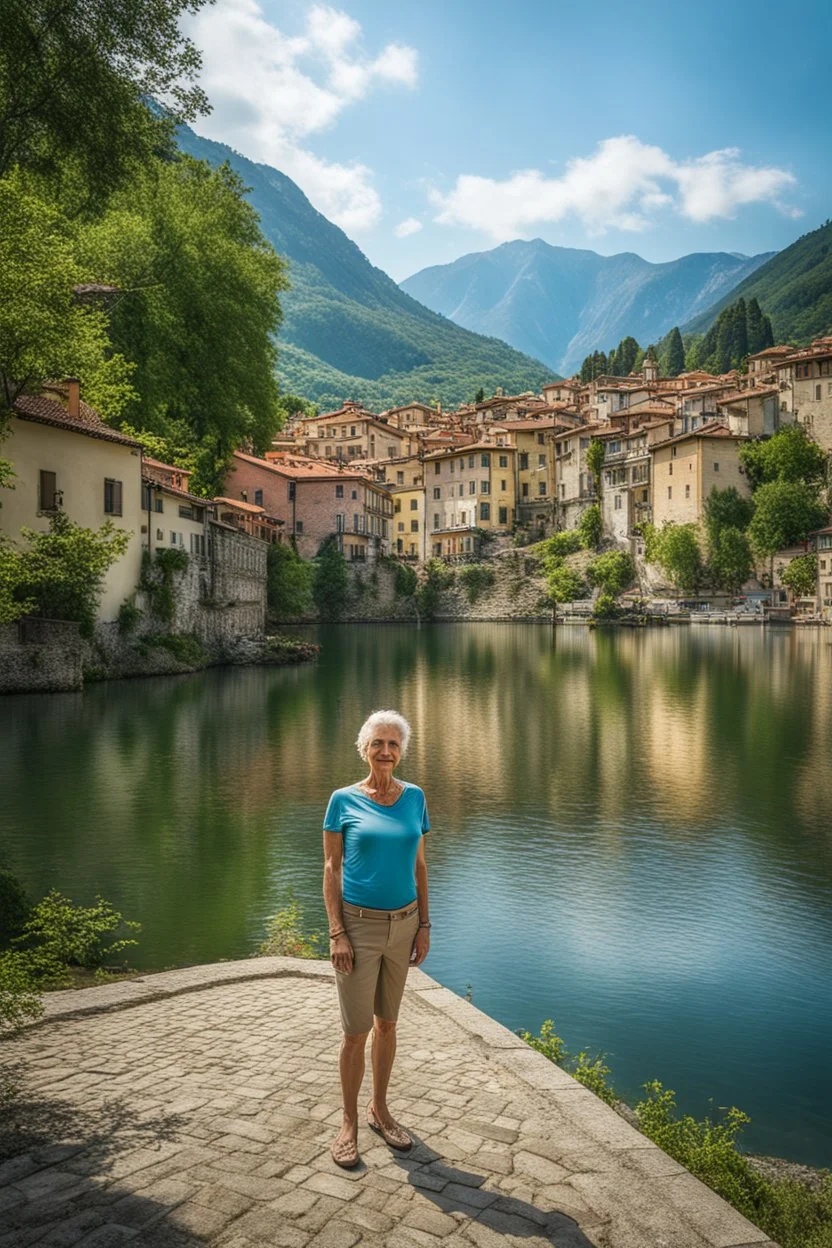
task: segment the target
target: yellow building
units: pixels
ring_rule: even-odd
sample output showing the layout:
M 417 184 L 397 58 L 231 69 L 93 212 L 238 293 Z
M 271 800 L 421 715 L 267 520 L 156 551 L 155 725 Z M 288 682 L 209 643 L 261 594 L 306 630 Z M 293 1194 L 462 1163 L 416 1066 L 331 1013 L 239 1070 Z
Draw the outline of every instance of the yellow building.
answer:
M 477 442 L 451 450 L 445 450 L 426 455 L 424 460 L 425 504 L 427 527 L 427 554 L 440 556 L 473 555 L 477 553 L 479 530 L 494 533 L 510 533 L 514 525 L 516 514 L 514 447 L 501 447 L 489 442 Z
M 139 579 L 142 547 L 140 532 L 142 521 L 141 447 L 137 442 L 106 425 L 91 407 L 81 400 L 79 382 L 71 380 L 64 384 L 45 387 L 39 396 L 21 395 L 15 402 L 1 453 L 14 467 L 13 489 L 3 490 L 0 511 L 0 532 L 18 543 L 22 526 L 45 532 L 56 509 L 61 507 L 71 520 L 87 528 L 98 529 L 108 520 L 133 535 L 126 552 L 108 571 L 99 605 L 99 620 L 115 621 L 121 603 L 134 593 Z
M 426 558 L 425 513 L 425 491 L 422 485 L 392 485 L 388 487 L 393 498 L 392 553 L 404 558 L 422 561 Z
M 656 444 L 652 448 L 651 485 L 652 521 L 658 528 L 667 522 L 700 524 L 704 516 L 704 505 L 714 487 L 723 490 L 732 486 L 743 496 L 750 496 L 750 486 L 740 464 L 738 454 L 740 446 L 749 440 L 745 437 L 734 434 L 724 425 L 714 422 Z
M 547 418 L 512 421 L 493 425 L 483 436 L 500 446 L 511 446 L 515 451 L 515 488 L 518 522 L 531 528 L 540 538 L 555 528 L 555 449 L 554 436 L 556 432 L 563 432 L 569 427 L 551 417 Z

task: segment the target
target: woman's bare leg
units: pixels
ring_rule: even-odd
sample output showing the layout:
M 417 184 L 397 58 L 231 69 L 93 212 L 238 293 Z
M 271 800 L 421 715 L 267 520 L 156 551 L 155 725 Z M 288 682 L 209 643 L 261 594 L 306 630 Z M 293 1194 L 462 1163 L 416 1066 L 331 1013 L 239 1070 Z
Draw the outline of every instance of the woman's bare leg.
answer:
M 374 1020 L 372 1051 L 373 1093 L 372 1104 L 377 1118 L 385 1127 L 392 1122 L 387 1103 L 387 1095 L 390 1077 L 396 1051 L 396 1022 L 375 1015 Z
M 358 1118 L 357 1102 L 365 1068 L 365 1046 L 369 1032 L 352 1035 L 344 1034 L 340 1051 L 339 1065 L 343 1105 L 343 1117 L 342 1126 L 337 1137 L 338 1140 L 357 1140 Z

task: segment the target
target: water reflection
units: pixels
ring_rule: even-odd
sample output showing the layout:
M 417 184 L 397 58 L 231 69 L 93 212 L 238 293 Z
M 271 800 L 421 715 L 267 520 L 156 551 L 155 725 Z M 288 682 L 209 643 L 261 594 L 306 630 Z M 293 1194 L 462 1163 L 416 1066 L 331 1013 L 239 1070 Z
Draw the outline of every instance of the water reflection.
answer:
M 320 819 L 328 792 L 362 774 L 353 743 L 363 717 L 378 706 L 396 706 L 411 719 L 415 736 L 402 773 L 426 787 L 434 828 L 429 849 L 436 940 L 427 970 L 459 992 L 472 982 L 475 1002 L 511 1026 L 534 1026 L 553 1014 L 569 1043 L 597 1045 L 610 1052 L 616 1076 L 631 1095 L 647 1077 L 663 1077 L 700 1113 L 706 1094 L 747 1109 L 756 1119 L 749 1145 L 832 1164 L 827 1124 L 832 1090 L 817 1087 L 830 1023 L 829 973 L 832 968 L 832 836 L 828 814 L 832 790 L 832 650 L 825 633 L 694 628 L 609 633 L 519 625 L 387 626 L 321 630 L 321 663 L 296 669 L 212 671 L 195 677 L 107 684 L 78 695 L 5 699 L 0 720 L 0 765 L 3 769 L 0 851 L 35 894 L 55 885 L 83 900 L 99 891 L 145 925 L 137 961 L 155 967 L 246 955 L 262 936 L 263 921 L 294 889 L 312 921 L 322 925 Z

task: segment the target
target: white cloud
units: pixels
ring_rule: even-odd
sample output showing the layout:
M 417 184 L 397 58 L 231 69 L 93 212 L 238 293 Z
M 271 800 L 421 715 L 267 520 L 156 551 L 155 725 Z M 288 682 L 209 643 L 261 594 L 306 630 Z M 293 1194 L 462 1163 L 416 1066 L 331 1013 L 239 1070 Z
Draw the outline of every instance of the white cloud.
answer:
M 419 220 L 413 217 L 410 217 L 403 220 L 394 227 L 393 233 L 398 238 L 405 238 L 422 230 L 423 226 Z
M 439 210 L 437 222 L 475 228 L 501 241 L 526 234 L 536 225 L 561 221 L 569 215 L 577 217 L 591 234 L 599 234 L 610 228 L 631 231 L 646 230 L 660 210 L 675 210 L 696 223 L 733 216 L 739 207 L 754 202 L 770 202 L 790 216 L 800 212 L 781 203 L 780 194 L 796 184 L 793 176 L 782 169 L 742 165 L 737 148 L 715 151 L 687 162 L 676 162 L 658 146 L 648 145 L 631 135 L 605 139 L 591 156 L 571 159 L 561 177 L 547 177 L 537 169 L 519 171 L 502 180 L 462 174 L 448 195 L 432 189 L 429 199 Z
M 418 77 L 417 51 L 401 44 L 390 44 L 373 58 L 362 51 L 360 24 L 344 12 L 321 4 L 310 7 L 302 33 L 289 37 L 267 20 L 257 0 L 220 0 L 201 9 L 182 23 L 203 54 L 202 82 L 214 111 L 195 125 L 200 134 L 229 144 L 254 160 L 273 165 L 296 181 L 320 211 L 348 231 L 368 230 L 378 222 L 382 209 L 371 171 L 365 164 L 329 162 L 309 150 L 308 138 L 332 125 L 344 109 L 380 86 L 415 87 Z

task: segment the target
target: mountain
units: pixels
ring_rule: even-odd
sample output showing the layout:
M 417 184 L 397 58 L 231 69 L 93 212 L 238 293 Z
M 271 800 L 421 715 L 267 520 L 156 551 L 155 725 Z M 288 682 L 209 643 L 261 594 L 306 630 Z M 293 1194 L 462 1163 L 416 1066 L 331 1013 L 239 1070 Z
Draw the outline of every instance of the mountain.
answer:
M 692 254 L 668 263 L 653 264 L 630 252 L 605 258 L 592 251 L 552 246 L 538 239 L 505 243 L 489 251 L 467 255 L 450 264 L 426 268 L 400 283 L 405 292 L 465 327 L 502 338 L 511 345 L 538 358 L 566 376 L 574 372 L 589 352 L 612 347 L 630 334 L 644 345 L 656 341 L 675 325 L 681 325 L 706 309 L 769 259 L 771 253 L 749 258 L 725 253 Z
M 500 341 L 464 329 L 427 308 L 401 290 L 384 272 L 373 266 L 346 234 L 315 210 L 298 186 L 278 170 L 249 160 L 224 145 L 200 137 L 184 125 L 176 133 L 181 151 L 216 166 L 227 161 L 248 187 L 248 199 L 259 214 L 263 234 L 288 262 L 292 289 L 281 297 L 284 319 L 280 333 L 278 370 L 283 388 L 318 402 L 322 407 L 337 406 L 347 397 L 377 409 L 414 400 L 452 405 L 471 399 L 481 385 L 490 394 L 500 385 L 508 394 L 537 389 L 554 375 L 545 365 Z
M 698 333 L 706 331 L 725 307 L 742 297 L 748 300 L 755 296 L 764 313 L 771 318 L 775 341 L 805 343 L 816 337 L 832 332 L 832 219 L 821 227 L 803 236 L 768 261 L 702 314 L 683 326 L 685 332 Z

